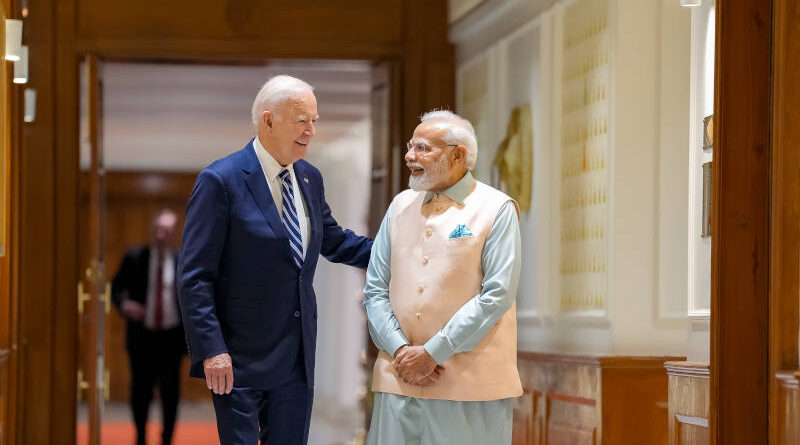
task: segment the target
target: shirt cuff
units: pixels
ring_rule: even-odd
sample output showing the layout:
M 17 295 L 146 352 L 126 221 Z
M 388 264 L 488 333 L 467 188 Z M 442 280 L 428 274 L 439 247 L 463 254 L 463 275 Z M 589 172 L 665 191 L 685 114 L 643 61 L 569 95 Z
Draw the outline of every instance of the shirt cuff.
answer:
M 441 365 L 456 353 L 454 349 L 446 335 L 443 331 L 440 331 L 425 343 L 424 348 L 439 365 Z
M 399 331 L 394 331 L 390 336 L 386 343 L 387 350 L 386 352 L 393 358 L 397 350 L 401 347 L 409 344 L 404 335 Z
M 217 349 L 204 355 L 202 361 L 204 361 L 207 359 L 223 354 L 228 353 L 227 349 L 223 348 L 219 349 Z M 189 350 L 191 351 L 190 347 Z

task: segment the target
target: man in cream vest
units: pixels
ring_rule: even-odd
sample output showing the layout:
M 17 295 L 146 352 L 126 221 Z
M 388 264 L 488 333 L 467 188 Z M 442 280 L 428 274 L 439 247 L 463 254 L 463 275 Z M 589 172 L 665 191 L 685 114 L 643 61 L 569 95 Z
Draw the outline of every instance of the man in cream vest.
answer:
M 368 269 L 364 303 L 366 307 L 371 337 L 380 351 L 373 371 L 374 409 L 367 445 L 502 445 L 511 443 L 512 399 L 523 394 L 516 363 L 517 347 L 515 300 L 520 268 L 520 240 L 517 204 L 505 194 L 475 180 L 470 172 L 476 163 L 477 145 L 474 129 L 466 119 L 448 111 L 434 111 L 424 114 L 409 144 L 405 158 L 411 171 L 410 189 L 397 195 L 387 211 L 375 241 Z

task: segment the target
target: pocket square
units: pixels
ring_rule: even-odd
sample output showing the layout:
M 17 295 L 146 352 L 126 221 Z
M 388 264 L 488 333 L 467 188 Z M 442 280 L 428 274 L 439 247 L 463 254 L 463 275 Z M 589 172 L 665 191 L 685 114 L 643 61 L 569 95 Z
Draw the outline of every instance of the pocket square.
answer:
M 464 224 L 458 224 L 454 230 L 450 233 L 449 238 L 452 239 L 468 237 L 472 237 L 474 235 L 469 228 Z

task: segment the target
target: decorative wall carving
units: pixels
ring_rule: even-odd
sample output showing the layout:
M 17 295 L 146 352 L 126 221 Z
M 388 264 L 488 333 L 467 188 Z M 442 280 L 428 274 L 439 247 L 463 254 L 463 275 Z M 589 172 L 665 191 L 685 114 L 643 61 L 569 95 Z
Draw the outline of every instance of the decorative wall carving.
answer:
M 603 310 L 607 307 L 608 279 L 608 226 L 609 174 L 607 169 L 610 146 L 608 115 L 609 64 L 608 1 L 578 0 L 565 9 L 563 17 L 563 50 L 561 68 L 561 145 L 560 216 L 561 224 L 559 277 L 561 285 L 560 304 L 562 311 Z
M 531 108 L 529 104 L 523 104 L 513 109 L 510 115 L 506 134 L 497 151 L 493 161 L 492 176 L 494 186 L 501 189 L 518 202 L 521 211 L 526 212 L 530 210 L 531 198 L 533 163 L 533 144 Z

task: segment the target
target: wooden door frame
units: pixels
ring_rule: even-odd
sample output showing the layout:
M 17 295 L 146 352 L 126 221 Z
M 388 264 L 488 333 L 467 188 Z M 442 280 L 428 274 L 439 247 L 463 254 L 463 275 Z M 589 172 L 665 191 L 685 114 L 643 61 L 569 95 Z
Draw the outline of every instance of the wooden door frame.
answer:
M 10 76 L 13 66 L 9 64 L 6 68 L 6 73 L 9 84 L 5 92 L 7 102 L 1 105 L 5 108 L 3 127 L 8 131 L 2 137 L 3 146 L 0 150 L 5 158 L 6 171 L 5 182 L 5 208 L 0 210 L 6 213 L 6 237 L 3 241 L 6 245 L 6 256 L 0 260 L 0 303 L 0 313 L 7 324 L 2 331 L 2 343 L 0 349 L 6 349 L 8 354 L 5 364 L 0 366 L 5 368 L 0 374 L 0 390 L 2 394 L 0 410 L 0 425 L 3 429 L 0 437 L 0 441 L 12 441 L 16 439 L 17 429 L 18 410 L 24 409 L 24 401 L 19 390 L 21 376 L 15 371 L 19 366 L 19 302 L 18 281 L 15 277 L 19 267 L 19 204 L 20 200 L 19 149 L 24 124 L 22 120 L 22 98 L 24 89 L 10 82 Z M 0 7 L 3 11 L 3 19 L 15 17 L 18 12 L 11 0 L 2 0 Z
M 770 262 L 776 239 L 770 237 L 771 198 L 776 195 L 771 183 L 771 163 L 776 161 L 771 127 L 773 83 L 771 75 L 773 19 L 773 0 L 717 0 L 716 59 L 715 91 L 712 235 L 710 406 L 711 443 L 718 445 L 752 445 L 769 443 L 770 390 L 774 384 L 769 357 L 774 357 L 775 345 L 771 348 L 770 322 L 771 272 L 775 270 Z
M 777 443 L 781 436 L 778 432 L 789 422 L 800 422 L 800 419 L 782 419 L 780 382 L 776 375 L 783 371 L 797 372 L 800 367 L 798 360 L 798 333 L 800 329 L 800 222 L 800 128 L 800 80 L 797 75 L 800 65 L 800 31 L 797 25 L 800 21 L 800 10 L 794 0 L 774 0 L 772 79 L 773 93 L 772 101 L 771 172 L 771 223 L 770 230 L 771 246 L 769 316 L 770 342 L 769 355 L 770 443 Z

